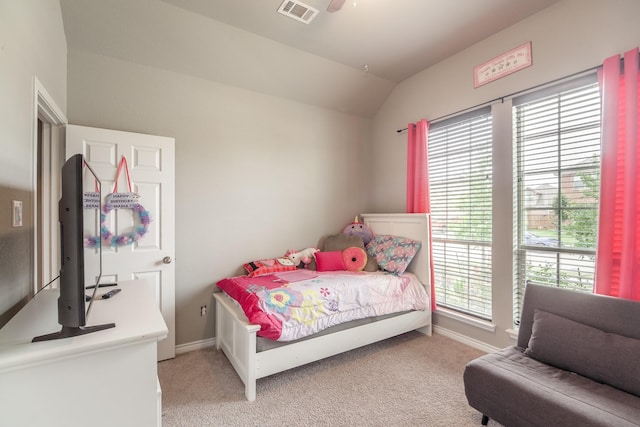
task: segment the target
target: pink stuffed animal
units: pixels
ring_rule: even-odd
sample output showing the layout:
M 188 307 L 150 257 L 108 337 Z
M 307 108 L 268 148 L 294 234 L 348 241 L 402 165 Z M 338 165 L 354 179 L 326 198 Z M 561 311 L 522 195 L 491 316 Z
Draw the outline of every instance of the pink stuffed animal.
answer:
M 319 251 L 317 248 L 307 248 L 301 251 L 289 250 L 284 256 L 289 259 L 297 266 L 302 262 L 305 265 L 309 264 L 313 259 L 315 253 Z

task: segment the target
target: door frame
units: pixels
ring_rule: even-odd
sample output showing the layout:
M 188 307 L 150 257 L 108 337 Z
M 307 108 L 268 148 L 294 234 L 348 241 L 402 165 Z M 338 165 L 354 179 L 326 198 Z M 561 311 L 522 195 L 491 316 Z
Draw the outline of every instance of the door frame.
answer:
M 32 133 L 32 184 L 33 246 L 34 256 L 33 263 L 34 293 L 55 278 L 58 274 L 59 268 L 59 249 L 58 210 L 57 196 L 59 196 L 59 171 L 62 164 L 64 152 L 64 127 L 68 122 L 66 116 L 38 78 L 34 75 L 34 93 Z M 39 129 L 39 121 L 42 122 L 42 130 Z

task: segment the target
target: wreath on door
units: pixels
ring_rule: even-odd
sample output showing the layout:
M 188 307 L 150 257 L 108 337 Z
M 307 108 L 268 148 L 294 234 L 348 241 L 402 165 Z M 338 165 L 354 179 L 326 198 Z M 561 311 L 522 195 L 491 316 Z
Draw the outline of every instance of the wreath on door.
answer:
M 107 195 L 100 215 L 100 235 L 88 237 L 84 239 L 85 247 L 96 247 L 101 244 L 113 247 L 127 246 L 142 239 L 148 231 L 151 220 L 150 213 L 139 202 L 139 195 L 133 192 L 127 161 L 124 155 L 119 164 L 116 175 L 113 192 Z M 108 229 L 107 222 L 107 216 L 115 209 L 128 209 L 132 210 L 133 215 L 137 222 L 133 229 L 121 234 L 115 234 Z M 126 173 L 129 192 L 118 192 L 118 183 L 123 167 Z

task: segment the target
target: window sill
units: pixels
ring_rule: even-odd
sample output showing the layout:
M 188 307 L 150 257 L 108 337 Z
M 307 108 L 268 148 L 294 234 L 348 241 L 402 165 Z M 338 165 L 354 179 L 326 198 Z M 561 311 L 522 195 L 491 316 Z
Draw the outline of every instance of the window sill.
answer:
M 468 315 L 444 308 L 438 307 L 435 313 L 441 316 L 445 317 L 476 327 L 476 328 L 491 332 L 495 332 L 497 326 L 488 321 L 484 320 Z

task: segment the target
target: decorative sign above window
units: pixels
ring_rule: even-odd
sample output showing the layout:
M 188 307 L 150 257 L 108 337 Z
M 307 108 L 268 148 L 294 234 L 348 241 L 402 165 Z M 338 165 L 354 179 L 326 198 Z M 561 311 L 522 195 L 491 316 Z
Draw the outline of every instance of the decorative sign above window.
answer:
M 532 60 L 531 41 L 523 44 L 478 66 L 474 67 L 474 89 L 520 70 L 532 65 Z

